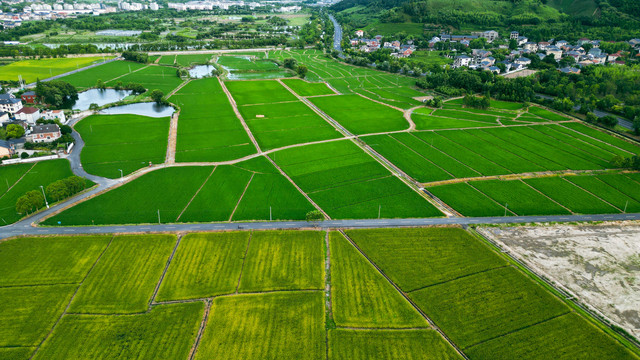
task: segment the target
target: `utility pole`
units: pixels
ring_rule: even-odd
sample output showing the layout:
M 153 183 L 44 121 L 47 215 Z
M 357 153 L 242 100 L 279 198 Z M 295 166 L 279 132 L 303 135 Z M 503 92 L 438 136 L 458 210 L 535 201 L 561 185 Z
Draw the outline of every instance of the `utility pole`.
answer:
M 159 208 L 157 213 L 158 215 L 158 223 L 161 224 L 160 215 Z
M 123 180 L 123 170 L 121 169 L 117 169 L 120 171 L 121 175 L 120 181 L 122 182 Z
M 379 204 L 379 205 L 378 219 L 380 219 L 381 215 L 381 205 Z
M 626 210 L 628 205 L 628 201 L 627 199 L 623 213 L 626 213 Z
M 47 209 L 49 209 L 49 206 L 46 196 L 44 189 L 42 185 L 40 185 L 43 195 Z
M 270 221 L 272 221 L 272 208 L 270 205 Z

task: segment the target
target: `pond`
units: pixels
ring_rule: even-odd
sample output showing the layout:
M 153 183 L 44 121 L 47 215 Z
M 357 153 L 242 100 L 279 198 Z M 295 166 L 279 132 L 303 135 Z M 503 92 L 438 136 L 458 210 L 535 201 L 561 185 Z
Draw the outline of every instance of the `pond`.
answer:
M 129 90 L 122 90 L 106 89 L 102 90 L 98 89 L 91 89 L 77 94 L 78 98 L 72 106 L 72 110 L 87 110 L 93 102 L 101 106 L 119 101 L 130 95 L 133 92 Z
M 103 110 L 98 113 L 103 114 L 131 114 L 158 118 L 163 117 L 168 117 L 172 115 L 175 111 L 173 107 L 164 105 L 160 105 L 154 102 L 144 102 L 138 103 L 130 104 L 108 108 Z
M 189 76 L 192 78 L 201 78 L 206 77 L 211 75 L 212 71 L 216 70 L 215 66 L 209 65 L 198 65 L 193 67 L 193 68 L 189 70 Z

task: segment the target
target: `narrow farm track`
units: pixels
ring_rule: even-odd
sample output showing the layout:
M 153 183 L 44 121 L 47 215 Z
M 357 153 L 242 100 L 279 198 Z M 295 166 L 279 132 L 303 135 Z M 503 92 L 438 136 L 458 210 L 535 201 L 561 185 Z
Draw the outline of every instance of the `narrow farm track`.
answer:
M 171 164 L 175 163 L 175 158 L 177 143 L 177 136 L 178 122 L 180 110 L 172 114 L 170 121 L 170 125 L 168 139 L 167 150 L 165 160 L 165 164 Z
M 192 347 L 189 354 L 188 359 L 193 360 L 194 359 L 203 334 L 207 323 L 209 314 L 211 309 L 212 299 L 210 298 L 204 300 L 205 305 L 205 309 L 203 313 L 203 317 L 197 333 L 196 338 Z
M 239 111 L 236 102 L 227 88 L 223 81 L 218 77 L 217 79 L 226 95 L 227 95 L 229 101 L 238 119 L 247 133 L 259 154 L 263 154 L 258 143 Z
M 417 106 L 403 111 L 403 115 L 405 119 L 410 125 L 408 131 L 415 131 L 416 127 L 416 125 L 414 121 L 412 120 L 411 116 L 413 112 L 414 111 L 419 108 L 422 108 L 422 106 Z
M 0 199 L 21 181 L 35 166 L 37 163 L 36 161 L 27 171 L 22 174 L 20 178 L 9 187 L 8 188 L 1 196 L 0 194 Z
M 389 278 L 377 265 L 369 258 L 367 254 L 362 251 L 354 241 L 341 229 L 339 231 L 351 244 L 378 272 L 381 275 L 392 285 L 399 294 L 403 296 L 408 303 L 427 321 L 431 328 L 438 332 L 456 351 L 459 355 L 465 359 L 469 359 L 465 353 L 433 322 L 431 318 L 430 318 L 414 303 L 412 299 Z
M 182 234 L 177 237 L 177 240 L 172 252 L 167 260 L 165 267 L 157 283 L 152 296 L 149 302 L 148 309 L 150 310 L 154 302 L 160 287 L 165 277 L 170 265 L 179 246 L 182 238 Z

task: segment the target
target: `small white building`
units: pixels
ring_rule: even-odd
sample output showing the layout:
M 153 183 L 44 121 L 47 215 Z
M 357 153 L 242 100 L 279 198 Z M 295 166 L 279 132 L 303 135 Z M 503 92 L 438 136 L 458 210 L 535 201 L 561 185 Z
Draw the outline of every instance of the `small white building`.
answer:
M 9 94 L 0 94 L 0 111 L 9 113 L 14 114 L 18 112 L 23 106 L 21 100 L 16 98 Z
M 6 112 L 0 111 L 0 125 L 3 125 L 4 123 L 9 121 L 9 114 Z
M 356 36 L 361 38 L 362 37 L 364 36 L 364 31 L 362 30 L 356 30 L 355 33 Z
M 466 55 L 455 56 L 453 67 L 456 68 L 460 67 L 469 66 L 472 60 L 472 58 Z
M 36 121 L 40 119 L 42 117 L 40 112 L 39 109 L 32 107 L 24 107 L 17 111 L 14 115 L 17 120 L 21 120 L 25 121 L 29 124 L 32 125 L 36 124 Z
M 42 118 L 46 120 L 57 120 L 61 122 L 59 123 L 66 124 L 67 121 L 66 118 L 64 111 L 60 110 L 47 110 L 42 113 Z

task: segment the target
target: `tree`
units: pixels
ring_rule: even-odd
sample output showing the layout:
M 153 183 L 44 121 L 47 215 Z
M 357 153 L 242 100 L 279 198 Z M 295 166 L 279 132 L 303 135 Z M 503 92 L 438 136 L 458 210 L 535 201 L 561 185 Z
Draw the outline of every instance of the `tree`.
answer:
M 26 159 L 29 158 L 29 154 L 27 152 L 23 152 L 20 154 L 20 158 L 22 159 Z
M 146 63 L 150 60 L 148 54 L 140 53 L 132 51 L 123 51 L 122 56 L 125 60 L 137 62 L 142 63 Z
M 91 103 L 89 107 L 89 110 L 93 111 L 97 111 L 100 107 L 97 103 Z
M 317 210 L 311 210 L 313 211 L 309 211 L 306 215 L 306 220 L 309 221 L 319 221 L 324 220 L 324 216 L 321 211 Z
M 9 124 L 6 128 L 6 134 L 7 138 L 20 138 L 24 135 L 25 131 L 25 130 L 22 126 L 15 124 Z
M 608 116 L 601 117 L 599 120 L 600 123 L 605 126 L 611 128 L 616 127 L 614 126 L 618 125 L 618 118 L 614 116 L 610 115 L 606 115 Z
M 146 88 L 144 88 L 144 86 L 138 83 L 128 83 L 125 88 L 128 90 L 130 90 L 135 94 L 141 94 L 145 92 L 146 92 Z
M 164 94 L 161 90 L 157 89 L 156 89 L 151 92 L 150 96 L 153 100 L 155 102 L 159 104 L 162 104 L 164 101 Z
M 300 78 L 305 78 L 306 75 L 308 71 L 308 68 L 304 65 L 299 65 L 296 70 L 296 71 Z
M 586 121 L 590 123 L 596 123 L 598 121 L 598 117 L 593 113 L 592 112 L 588 112 L 586 115 Z
M 96 87 L 97 89 L 104 90 L 106 88 L 106 84 L 104 83 L 102 79 L 98 79 L 96 83 Z
M 35 211 L 40 208 L 44 205 L 44 199 L 41 191 L 33 190 L 26 193 L 22 196 L 17 199 L 16 204 L 16 211 L 21 214 L 24 214 Z
M 55 107 L 62 107 L 64 104 L 78 99 L 78 94 L 77 90 L 74 86 L 67 82 L 59 80 L 51 80 L 53 81 L 43 82 L 38 81 L 36 85 L 35 92 L 36 96 L 45 103 Z
M 636 135 L 640 135 L 640 116 L 636 116 L 633 121 L 633 126 L 632 126 L 634 134 Z
M 286 68 L 292 69 L 292 70 L 296 68 L 297 62 L 297 60 L 293 58 L 285 58 L 283 62 L 283 66 Z
M 625 163 L 625 159 L 621 156 L 619 155 L 615 155 L 610 162 L 610 165 L 614 168 L 623 168 Z

